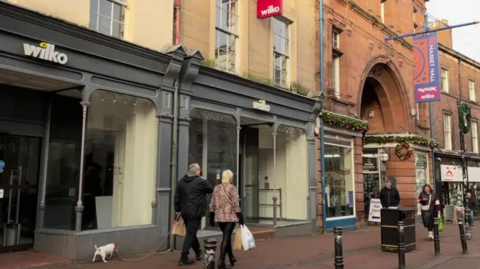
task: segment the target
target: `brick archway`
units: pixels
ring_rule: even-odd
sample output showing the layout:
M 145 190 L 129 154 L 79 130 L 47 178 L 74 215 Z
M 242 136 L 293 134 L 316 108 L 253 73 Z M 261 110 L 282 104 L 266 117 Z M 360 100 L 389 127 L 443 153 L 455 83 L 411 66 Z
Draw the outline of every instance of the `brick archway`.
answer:
M 409 115 L 411 109 L 408 98 L 407 88 L 396 65 L 387 57 L 381 55 L 373 57 L 365 67 L 360 85 L 357 104 L 361 104 L 357 108 L 357 114 L 368 120 L 371 126 L 369 133 L 378 133 L 395 132 L 400 133 L 411 132 L 413 128 Z M 368 111 L 375 111 L 373 117 L 368 117 Z M 364 103 L 366 100 L 371 101 L 368 105 Z M 378 99 L 374 100 L 375 96 Z

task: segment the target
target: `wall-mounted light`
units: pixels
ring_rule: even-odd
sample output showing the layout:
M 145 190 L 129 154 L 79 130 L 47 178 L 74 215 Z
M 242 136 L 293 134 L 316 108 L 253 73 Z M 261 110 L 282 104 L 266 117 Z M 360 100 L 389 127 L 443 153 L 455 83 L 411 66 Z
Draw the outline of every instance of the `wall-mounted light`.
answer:
M 389 160 L 389 154 L 386 152 L 384 151 L 380 153 L 379 156 L 380 160 L 385 163 L 386 162 Z

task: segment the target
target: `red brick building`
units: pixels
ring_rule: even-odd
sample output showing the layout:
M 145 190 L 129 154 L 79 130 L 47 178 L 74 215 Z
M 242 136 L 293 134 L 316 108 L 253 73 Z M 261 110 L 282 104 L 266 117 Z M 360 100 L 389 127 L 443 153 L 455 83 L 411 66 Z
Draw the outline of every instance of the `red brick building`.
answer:
M 317 155 L 318 165 L 317 177 L 318 187 L 317 211 L 318 226 L 331 230 L 334 226 L 353 227 L 360 225 L 366 219 L 372 198 L 377 198 L 386 178 L 391 179 L 400 192 L 402 200 L 400 205 L 415 208 L 418 194 L 424 184 L 433 184 L 431 151 L 436 142 L 430 139 L 430 122 L 428 104 L 416 104 L 414 100 L 412 38 L 408 38 L 385 42 L 383 38 L 423 30 L 424 22 L 425 1 L 420 0 L 410 1 L 378 1 L 358 0 L 354 1 L 338 0 L 324 0 L 324 75 L 323 84 L 325 100 L 323 118 L 325 135 L 324 140 L 325 147 L 322 152 L 319 134 Z M 456 95 L 452 93 L 434 105 L 437 117 L 434 122 L 440 122 L 442 115 L 443 105 L 447 106 L 454 119 Z M 454 60 L 457 54 L 446 47 L 451 45 L 451 33 L 440 35 L 441 42 L 450 36 L 450 41 L 442 47 L 442 64 L 447 61 L 443 55 L 449 51 Z M 435 138 L 440 139 L 443 133 L 441 125 L 435 124 Z M 388 154 L 388 160 L 384 162 L 379 159 L 383 152 Z M 322 174 L 322 155 L 325 163 Z M 464 91 L 468 92 L 466 79 Z M 367 121 L 369 130 L 364 132 Z
M 444 204 L 451 210 L 452 206 L 461 205 L 462 184 L 459 182 L 463 175 L 461 168 L 461 148 L 459 128 L 458 106 L 459 102 L 464 102 L 470 107 L 472 116 L 469 132 L 465 136 L 466 161 L 468 166 L 467 175 L 469 182 L 469 188 L 474 189 L 478 197 L 480 178 L 479 132 L 480 108 L 479 102 L 480 96 L 478 90 L 478 84 L 480 80 L 480 63 L 452 49 L 452 36 L 451 31 L 442 31 L 439 36 L 441 43 L 439 50 L 441 67 L 442 89 L 442 101 L 434 103 L 434 127 L 435 137 L 440 143 L 440 148 L 435 154 L 436 158 L 435 169 L 437 192 L 441 193 Z M 452 179 L 447 178 L 445 174 L 450 169 L 456 176 Z M 436 25 L 431 23 L 431 27 L 440 27 L 440 22 Z

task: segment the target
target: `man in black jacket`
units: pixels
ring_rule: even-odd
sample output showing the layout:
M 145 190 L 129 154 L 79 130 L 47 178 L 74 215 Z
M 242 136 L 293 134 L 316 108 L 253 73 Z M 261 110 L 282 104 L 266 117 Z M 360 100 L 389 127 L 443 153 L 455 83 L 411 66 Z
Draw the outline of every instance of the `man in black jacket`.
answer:
M 200 244 L 197 237 L 197 232 L 200 227 L 202 218 L 205 214 L 206 210 L 206 194 L 213 192 L 213 188 L 209 182 L 201 177 L 200 178 L 201 168 L 197 163 L 194 163 L 189 166 L 189 172 L 178 182 L 175 193 L 174 199 L 175 211 L 182 216 L 186 227 L 186 235 L 184 239 L 181 256 L 178 265 L 181 266 L 193 264 L 195 262 L 188 258 L 190 248 L 193 248 L 196 255 L 196 260 L 201 260 Z
M 391 181 L 387 179 L 385 181 L 385 187 L 381 189 L 380 196 L 380 200 L 383 208 L 394 207 L 398 207 L 400 203 L 400 196 L 398 190 L 394 187 L 391 186 Z

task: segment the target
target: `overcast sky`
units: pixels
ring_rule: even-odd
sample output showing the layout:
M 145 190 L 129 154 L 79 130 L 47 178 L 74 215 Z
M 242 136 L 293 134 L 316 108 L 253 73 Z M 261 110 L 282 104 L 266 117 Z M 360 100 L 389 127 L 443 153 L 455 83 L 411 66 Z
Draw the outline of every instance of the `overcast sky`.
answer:
M 445 19 L 449 20 L 449 25 L 451 26 L 476 21 L 480 21 L 480 0 L 430 0 L 427 4 L 427 12 L 438 19 Z M 453 48 L 463 54 L 480 62 L 480 24 L 452 29 L 453 33 Z

